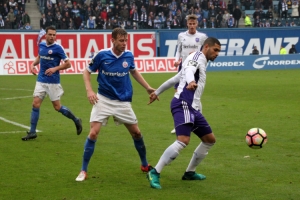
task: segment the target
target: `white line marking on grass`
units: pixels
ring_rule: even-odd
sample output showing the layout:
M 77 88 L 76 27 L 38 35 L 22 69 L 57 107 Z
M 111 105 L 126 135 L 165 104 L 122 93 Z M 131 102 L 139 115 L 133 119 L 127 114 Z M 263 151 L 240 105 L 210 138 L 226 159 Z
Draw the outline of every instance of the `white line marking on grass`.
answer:
M 24 133 L 24 131 L 8 131 L 4 132 L 0 132 L 0 134 L 13 133 L 20 133 L 20 132 Z
M 17 97 L 5 98 L 1 98 L 0 100 L 6 100 L 17 99 L 26 98 L 30 98 L 28 97 L 32 98 L 32 94 L 31 96 L 21 96 Z
M 30 129 L 30 127 L 19 123 L 8 120 L 0 116 L 0 120 L 2 120 L 3 121 L 14 125 L 17 126 L 27 129 Z M 35 131 L 37 132 L 41 132 L 43 131 L 37 130 Z
M 27 91 L 32 91 L 34 90 L 24 89 L 19 89 L 5 88 L 0 88 L 0 90 L 14 90 Z

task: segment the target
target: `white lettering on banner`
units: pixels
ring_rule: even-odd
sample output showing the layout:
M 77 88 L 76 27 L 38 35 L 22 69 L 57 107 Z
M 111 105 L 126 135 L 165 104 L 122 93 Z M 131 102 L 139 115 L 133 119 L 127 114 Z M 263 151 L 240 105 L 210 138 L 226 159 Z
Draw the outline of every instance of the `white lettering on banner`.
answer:
M 253 63 L 253 67 L 256 69 L 262 69 L 266 65 L 270 66 L 287 65 L 298 65 L 300 64 L 300 60 L 270 60 L 270 57 L 263 57 L 256 59 Z M 262 64 L 261 62 L 262 60 Z
M 223 56 L 244 55 L 248 55 L 252 54 L 253 46 L 257 46 L 258 51 L 263 53 L 261 54 L 264 55 L 275 55 L 279 54 L 280 48 L 282 44 L 286 49 L 290 49 L 292 44 L 297 44 L 299 40 L 299 37 L 285 37 L 283 38 L 280 37 L 276 38 L 265 38 L 263 41 L 259 38 L 252 38 L 246 43 L 245 39 L 240 38 L 230 39 L 219 39 L 219 40 L 221 44 L 221 50 L 219 54 L 219 56 Z M 174 56 L 176 52 L 177 40 L 166 40 L 165 43 L 168 49 L 167 53 L 167 57 L 172 57 Z
M 175 58 L 173 57 L 170 58 L 166 57 L 156 57 L 152 58 L 135 58 L 135 65 L 137 70 L 142 73 L 175 72 L 177 72 L 177 68 L 174 66 Z M 31 59 L 0 59 L 0 75 L 30 75 L 30 65 L 34 61 Z M 81 74 L 88 65 L 91 59 L 70 59 L 71 67 L 65 70 L 60 71 L 61 74 Z M 109 72 L 101 72 L 110 76 L 124 76 L 125 74 L 118 73 L 114 74 Z M 36 67 L 39 69 L 39 66 Z
M 244 63 L 245 62 L 210 62 L 210 67 L 234 67 L 245 66 Z
M 17 58 L 17 53 L 14 45 L 12 40 L 11 39 L 7 39 L 6 41 L 5 39 L 5 43 L 1 54 L 1 59 L 10 58 L 18 59 Z
M 30 58 L 34 58 L 35 57 L 34 54 L 34 50 L 33 52 L 34 47 L 32 46 L 36 45 L 36 42 L 34 40 L 30 39 L 26 42 L 28 43 L 29 52 L 28 50 L 29 56 Z
M 95 51 L 93 52 L 98 52 L 99 50 L 99 49 L 95 40 L 96 39 L 93 39 L 89 40 L 88 46 L 85 54 L 85 58 L 88 58 L 93 50 Z
M 174 57 L 175 55 L 176 48 L 177 44 L 177 41 L 175 40 L 166 40 L 165 43 L 166 46 L 168 46 L 168 50 L 167 57 Z
M 269 60 L 269 57 L 262 57 L 257 59 L 256 59 L 253 64 L 253 67 L 256 69 L 260 69 L 264 67 L 266 63 L 267 60 Z M 263 63 L 261 65 L 256 63 L 260 63 L 258 62 L 263 61 Z
M 68 40 L 69 44 L 69 48 L 65 48 L 64 46 L 64 49 L 69 58 L 74 58 L 74 52 L 75 54 L 74 50 L 75 52 L 74 44 L 74 40 L 72 39 L 70 39 Z M 61 44 L 61 40 L 57 40 L 57 43 Z
M 146 52 L 150 52 L 149 53 L 148 55 L 140 56 L 143 57 L 154 57 L 155 55 L 153 49 L 150 47 L 143 46 L 143 44 L 150 44 L 152 43 L 152 39 L 140 39 L 137 44 L 138 48 L 141 49 Z

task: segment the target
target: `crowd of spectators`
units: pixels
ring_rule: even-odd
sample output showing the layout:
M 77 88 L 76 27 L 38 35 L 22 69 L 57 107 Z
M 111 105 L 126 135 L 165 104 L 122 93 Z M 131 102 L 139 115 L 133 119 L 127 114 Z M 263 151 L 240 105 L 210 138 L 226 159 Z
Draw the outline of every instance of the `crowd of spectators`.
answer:
M 23 29 L 28 30 L 32 29 L 30 16 L 28 14 L 25 9 L 26 7 L 26 0 L 1 0 L 0 3 L 0 29 Z
M 239 23 L 244 17 L 246 27 L 262 27 L 285 26 L 294 26 L 300 24 L 295 20 L 281 20 L 278 16 L 285 19 L 294 18 L 298 18 L 300 9 L 298 5 L 300 0 L 280 0 L 276 6 L 278 15 L 274 18 L 274 6 L 272 0 L 188 0 L 67 0 L 36 0 L 42 15 L 40 22 L 40 29 L 53 25 L 58 29 L 82 30 L 87 29 L 112 29 L 117 27 L 121 27 L 127 29 L 173 29 L 186 28 L 186 16 L 190 14 L 194 14 L 198 16 L 199 28 L 236 28 L 240 26 Z M 26 0 L 10 0 L 0 5 L 1 10 L 0 23 L 0 27 L 16 29 L 30 27 L 30 18 L 25 10 L 25 6 Z M 245 10 L 253 10 L 253 14 L 249 16 L 243 14 Z M 288 9 L 292 10 L 291 15 L 288 15 Z

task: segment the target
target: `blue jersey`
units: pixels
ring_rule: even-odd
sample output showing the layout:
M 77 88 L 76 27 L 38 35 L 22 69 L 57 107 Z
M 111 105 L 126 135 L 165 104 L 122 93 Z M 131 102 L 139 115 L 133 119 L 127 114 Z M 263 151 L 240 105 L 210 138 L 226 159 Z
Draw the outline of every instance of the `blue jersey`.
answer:
M 116 56 L 113 52 L 111 48 L 107 49 L 104 49 L 100 51 L 95 55 L 87 69 L 90 72 L 94 72 L 98 71 L 98 75 L 97 79 L 98 83 L 98 93 L 110 99 L 131 102 L 133 93 L 132 86 L 129 73 L 131 70 L 135 69 L 134 61 L 134 57 L 131 51 L 125 50 L 120 56 Z
M 68 58 L 65 52 L 63 47 L 59 44 L 55 42 L 52 44 L 48 46 L 45 42 L 41 42 L 39 45 L 40 68 L 40 69 L 37 80 L 38 82 L 47 83 L 51 83 L 55 84 L 60 83 L 60 75 L 59 70 L 54 73 L 50 76 L 47 76 L 45 73 L 46 70 L 60 65 L 61 60 L 65 60 L 64 61 L 68 60 Z

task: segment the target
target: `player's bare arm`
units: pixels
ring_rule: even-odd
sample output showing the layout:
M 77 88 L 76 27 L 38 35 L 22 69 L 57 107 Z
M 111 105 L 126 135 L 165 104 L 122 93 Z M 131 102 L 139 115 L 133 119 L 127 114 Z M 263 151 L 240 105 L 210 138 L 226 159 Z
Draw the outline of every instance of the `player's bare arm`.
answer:
M 133 76 L 136 81 L 146 89 L 148 94 L 150 94 L 154 92 L 155 90 L 154 88 L 150 87 L 150 86 L 143 77 L 137 70 L 130 70 L 131 75 Z
M 83 73 L 83 79 L 84 81 L 87 94 L 87 97 L 90 103 L 91 103 L 93 106 L 96 102 L 97 104 L 98 98 L 95 92 L 93 91 L 91 83 L 91 79 L 90 78 L 91 74 L 86 68 Z
M 64 60 L 66 61 L 62 64 L 58 66 L 51 68 L 47 69 L 45 72 L 46 75 L 50 76 L 57 71 L 66 69 L 71 67 L 71 64 L 69 60 Z
M 30 71 L 33 75 L 37 75 L 37 70 L 35 66 L 39 64 L 40 62 L 40 56 L 37 56 L 34 61 L 30 66 Z

